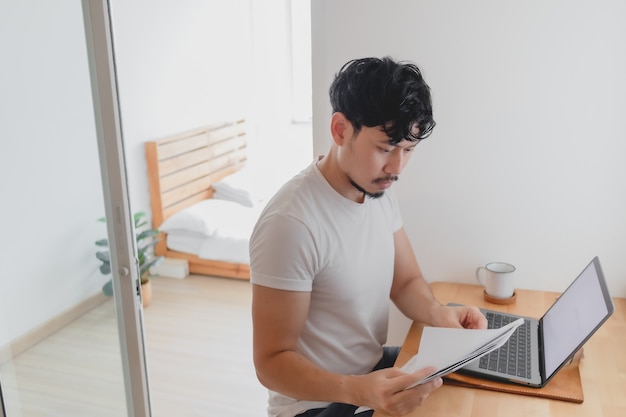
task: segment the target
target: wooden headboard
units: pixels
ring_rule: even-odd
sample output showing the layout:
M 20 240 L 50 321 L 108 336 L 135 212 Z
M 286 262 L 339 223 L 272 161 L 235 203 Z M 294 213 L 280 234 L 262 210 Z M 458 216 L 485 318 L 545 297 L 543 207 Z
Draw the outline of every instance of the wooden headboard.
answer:
M 145 146 L 151 204 L 153 228 L 157 229 L 171 215 L 198 202 L 212 197 L 214 190 L 211 185 L 245 166 L 247 160 L 246 151 L 247 144 L 246 135 L 246 124 L 244 118 L 235 121 L 216 124 L 178 134 L 158 140 L 146 142 Z M 212 275 L 229 276 L 240 278 L 249 278 L 249 265 L 231 264 L 226 262 L 202 260 L 196 256 L 168 250 L 164 237 L 155 248 L 157 255 L 185 259 L 189 261 L 190 272 Z

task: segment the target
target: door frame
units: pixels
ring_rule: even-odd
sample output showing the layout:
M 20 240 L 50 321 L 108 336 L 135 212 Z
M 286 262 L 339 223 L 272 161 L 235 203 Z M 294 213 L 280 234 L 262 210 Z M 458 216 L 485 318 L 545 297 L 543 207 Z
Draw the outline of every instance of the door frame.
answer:
M 131 211 L 129 202 L 122 132 L 121 128 L 111 24 L 109 0 L 82 0 L 83 16 L 85 29 L 100 162 L 111 259 L 113 288 L 119 335 L 128 417 L 150 417 L 151 413 L 143 331 L 143 313 L 141 300 L 139 270 Z

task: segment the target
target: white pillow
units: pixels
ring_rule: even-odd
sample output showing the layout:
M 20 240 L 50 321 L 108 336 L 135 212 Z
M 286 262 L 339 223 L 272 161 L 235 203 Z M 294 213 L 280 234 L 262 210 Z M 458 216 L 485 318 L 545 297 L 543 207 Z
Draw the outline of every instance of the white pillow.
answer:
M 254 205 L 260 203 L 261 201 L 254 198 L 252 196 L 249 192 L 241 190 L 224 189 L 217 184 L 213 186 L 218 185 L 219 189 L 217 188 L 213 195 L 215 199 L 231 201 L 247 207 L 254 207 Z
M 212 237 L 208 237 L 204 235 L 185 231 L 180 232 L 171 232 L 167 234 L 166 244 L 169 249 L 181 252 L 190 253 L 196 255 L 198 254 L 202 245 L 205 240 L 212 239 Z
M 250 217 L 251 209 L 231 201 L 214 199 L 208 199 L 197 203 L 169 217 L 159 228 L 159 230 L 168 233 L 180 231 L 184 231 L 198 233 L 206 236 L 210 236 L 216 233 L 220 227 L 223 227 L 241 222 L 241 219 L 246 219 Z
M 213 198 L 233 201 L 248 207 L 252 207 L 256 203 L 257 197 L 253 195 L 252 190 L 254 189 L 250 175 L 247 170 L 241 170 L 224 178 L 220 181 L 212 185 L 215 191 Z
M 250 169 L 246 168 L 224 178 L 211 186 L 216 190 L 212 198 L 232 201 L 236 202 L 247 207 L 252 207 L 261 204 L 274 194 L 277 188 L 273 182 L 268 180 L 264 174 L 260 176 L 257 172 L 256 178 Z

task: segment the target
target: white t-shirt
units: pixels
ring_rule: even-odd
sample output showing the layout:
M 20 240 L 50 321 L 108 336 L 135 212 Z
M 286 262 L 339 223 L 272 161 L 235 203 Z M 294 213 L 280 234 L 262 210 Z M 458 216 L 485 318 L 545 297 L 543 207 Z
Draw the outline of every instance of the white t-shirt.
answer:
M 299 352 L 318 366 L 342 374 L 364 374 L 371 371 L 382 356 L 382 348 L 387 336 L 389 297 L 394 267 L 394 248 L 393 233 L 403 225 L 395 197 L 389 188 L 382 197 L 376 199 L 366 198 L 362 204 L 344 198 L 331 187 L 316 166 L 312 164 L 283 186 L 268 203 L 255 226 L 250 242 L 251 283 L 284 290 L 311 292 L 310 310 L 298 343 Z M 311 408 L 325 407 L 328 403 L 301 401 L 270 390 L 268 416 L 291 417 Z

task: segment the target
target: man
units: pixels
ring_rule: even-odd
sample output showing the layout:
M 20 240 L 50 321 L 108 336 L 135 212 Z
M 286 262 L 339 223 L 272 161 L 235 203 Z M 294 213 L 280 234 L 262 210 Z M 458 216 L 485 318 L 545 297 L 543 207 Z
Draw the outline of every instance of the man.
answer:
M 419 406 L 432 391 L 442 385 L 441 378 L 406 390 L 411 384 L 434 371 L 427 369 L 408 374 L 392 366 L 400 349 L 383 347 L 387 334 L 389 298 L 410 319 L 441 327 L 485 328 L 486 320 L 476 307 L 445 307 L 435 300 L 421 272 L 404 229 L 396 200 L 390 187 L 402 171 L 419 142 L 430 134 L 434 125 L 429 88 L 415 65 L 386 58 L 357 59 L 346 63 L 336 76 L 330 88 L 332 111 L 330 130 L 333 142 L 328 153 L 285 184 L 268 204 L 257 222 L 250 241 L 254 360 L 259 381 L 270 390 L 268 415 L 282 417 L 305 416 L 332 417 L 353 415 L 359 405 L 395 416 L 404 415 Z M 371 410 L 360 415 L 372 415 Z

